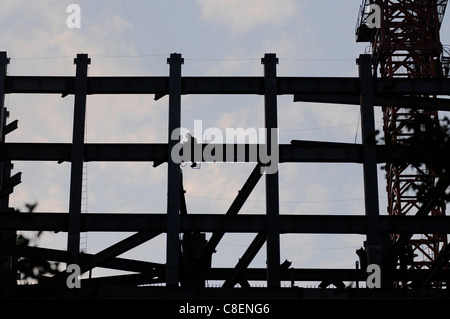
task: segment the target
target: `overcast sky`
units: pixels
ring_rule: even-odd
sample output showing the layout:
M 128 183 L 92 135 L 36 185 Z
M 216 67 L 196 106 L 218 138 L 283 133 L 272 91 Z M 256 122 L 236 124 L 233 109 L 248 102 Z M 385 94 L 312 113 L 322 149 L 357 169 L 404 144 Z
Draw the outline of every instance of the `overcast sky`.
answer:
M 87 53 L 91 58 L 88 75 L 168 75 L 167 59 L 171 52 L 181 53 L 185 60 L 182 70 L 183 75 L 207 76 L 212 75 L 263 75 L 260 59 L 266 53 L 276 53 L 280 61 L 277 70 L 279 76 L 357 76 L 355 59 L 366 50 L 367 44 L 356 44 L 354 32 L 360 0 L 190 0 L 161 0 L 31 1 L 3 0 L 0 4 L 0 50 L 6 51 L 11 59 L 9 75 L 74 75 L 73 59 L 77 53 Z M 280 214 L 363 214 L 362 166 L 350 164 L 281 164 L 280 169 Z M 164 212 L 166 208 L 166 164 L 153 168 L 151 163 L 89 163 L 87 167 L 88 212 Z M 152 96 L 140 95 L 118 96 L 89 96 L 87 102 L 87 142 L 167 142 L 167 97 L 154 101 Z M 291 96 L 278 97 L 280 143 L 288 143 L 293 139 L 360 143 L 360 133 L 358 125 L 359 110 L 357 106 L 325 105 L 310 103 L 294 103 Z M 72 128 L 73 95 L 63 99 L 57 95 L 12 95 L 6 97 L 6 105 L 11 112 L 10 120 L 19 119 L 19 129 L 8 135 L 8 142 L 71 142 Z M 200 169 L 183 168 L 188 213 L 225 213 L 253 168 L 253 164 L 203 164 Z M 182 96 L 182 126 L 192 129 L 195 120 L 202 120 L 203 128 L 263 128 L 263 96 Z M 23 171 L 22 182 L 11 197 L 11 205 L 23 209 L 25 203 L 38 202 L 37 210 L 43 212 L 68 212 L 70 163 L 16 162 L 14 172 Z M 281 260 L 292 260 L 292 267 L 353 268 L 357 257 L 355 250 L 362 245 L 363 236 L 302 235 L 281 237 Z M 234 267 L 254 236 L 234 234 L 225 236 L 213 258 L 213 265 L 219 267 Z M 160 262 L 165 262 L 165 235 L 123 255 L 127 257 Z M 95 253 L 130 234 L 99 234 L 89 233 L 87 246 L 88 252 Z M 264 182 L 263 178 L 243 208 L 242 213 L 264 213 Z M 69 29 L 66 24 L 67 5 L 77 3 L 81 9 L 81 28 Z M 44 247 L 66 248 L 65 235 L 46 234 L 39 243 Z M 386 214 L 384 174 L 380 169 L 380 211 Z M 250 266 L 265 267 L 265 246 Z M 442 43 L 450 44 L 449 32 L 442 32 Z M 381 114 L 377 111 L 377 126 L 381 127 Z M 442 29 L 450 30 L 447 18 Z

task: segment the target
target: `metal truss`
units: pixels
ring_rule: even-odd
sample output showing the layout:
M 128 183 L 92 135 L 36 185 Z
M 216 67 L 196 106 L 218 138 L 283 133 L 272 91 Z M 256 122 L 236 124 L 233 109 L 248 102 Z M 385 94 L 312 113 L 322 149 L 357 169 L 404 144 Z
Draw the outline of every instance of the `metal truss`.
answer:
M 234 298 L 244 297 L 301 298 L 409 297 L 448 296 L 444 291 L 429 289 L 430 280 L 450 281 L 450 273 L 444 267 L 448 262 L 448 253 L 443 255 L 428 269 L 393 270 L 388 261 L 396 258 L 400 249 L 384 239 L 391 234 L 400 234 L 402 239 L 420 233 L 450 234 L 450 216 L 429 216 L 428 212 L 447 184 L 437 186 L 434 197 L 414 216 L 388 216 L 380 214 L 378 204 L 377 163 L 402 163 L 408 160 L 401 145 L 378 145 L 374 142 L 375 130 L 374 107 L 389 104 L 392 100 L 435 109 L 450 109 L 450 104 L 444 99 L 415 98 L 419 95 L 450 95 L 450 79 L 400 79 L 376 78 L 373 73 L 372 57 L 363 54 L 358 58 L 359 76 L 354 78 L 304 77 L 278 77 L 276 73 L 277 58 L 275 54 L 266 54 L 262 60 L 264 75 L 260 77 L 182 77 L 181 72 L 183 60 L 180 54 L 171 54 L 168 60 L 170 71 L 168 77 L 87 77 L 87 68 L 91 61 L 85 53 L 76 55 L 76 76 L 8 76 L 6 72 L 8 61 L 5 51 L 0 56 L 0 109 L 4 120 L 0 127 L 3 139 L 0 144 L 1 177 L 0 246 L 2 272 L 14 278 L 17 272 L 15 260 L 24 257 L 78 264 L 83 272 L 99 267 L 131 271 L 135 274 L 82 279 L 81 289 L 69 289 L 65 286 L 66 272 L 61 271 L 52 277 L 42 277 L 36 286 L 12 286 L 13 296 L 128 297 L 181 298 L 185 297 Z M 342 103 L 355 105 L 361 109 L 362 144 L 304 141 L 273 145 L 279 149 L 279 169 L 283 170 L 283 164 L 308 162 L 351 163 L 363 165 L 365 209 L 361 215 L 280 215 L 278 174 L 266 174 L 260 157 L 247 156 L 253 150 L 267 145 L 233 145 L 233 149 L 244 148 L 245 157 L 226 156 L 227 145 L 218 144 L 213 147 L 223 149 L 223 162 L 253 162 L 256 166 L 227 211 L 222 214 L 197 214 L 187 211 L 184 196 L 183 181 L 179 166 L 169 155 L 178 141 L 148 144 L 85 143 L 84 135 L 86 96 L 93 94 L 153 94 L 157 100 L 167 94 L 169 112 L 168 133 L 181 126 L 181 96 L 191 94 L 245 94 L 258 95 L 264 97 L 265 129 L 277 129 L 277 96 L 291 94 L 296 102 L 312 100 L 325 103 Z M 167 212 L 163 214 L 109 214 L 81 213 L 83 162 L 153 162 L 155 166 L 167 161 Z M 366 269 L 292 269 L 280 262 L 280 234 L 362 234 L 366 236 L 366 247 L 360 265 L 377 264 L 382 267 L 382 289 L 345 288 L 331 292 L 327 289 L 281 288 L 281 281 L 318 281 L 338 285 L 344 281 L 366 281 Z M 4 136 L 17 127 L 17 122 L 6 123 L 5 95 L 16 93 L 74 95 L 73 143 L 8 143 Z M 55 213 L 37 212 L 19 214 L 9 204 L 9 195 L 20 181 L 20 175 L 10 176 L 13 161 L 65 161 L 71 163 L 69 212 Z M 211 256 L 224 235 L 237 232 L 255 234 L 254 238 L 235 268 L 212 268 Z M 67 250 L 59 250 L 21 246 L 16 243 L 17 232 L 28 230 L 68 232 Z M 167 234 L 166 263 L 155 263 L 117 257 L 163 233 Z M 80 232 L 135 232 L 135 234 L 95 254 L 80 253 Z M 260 179 L 265 179 L 266 209 L 259 214 L 239 215 L 240 210 Z M 267 268 L 249 268 L 250 262 L 266 243 Z M 391 291 L 391 282 L 405 279 L 418 283 L 410 292 Z M 267 289 L 252 289 L 249 284 L 253 279 L 267 282 Z M 222 289 L 205 287 L 205 280 L 223 280 Z M 450 150 L 443 150 L 435 156 L 445 162 L 450 159 Z M 421 160 L 425 154 L 412 154 L 416 160 Z M 205 239 L 204 233 L 213 233 L 209 240 Z M 197 162 L 206 161 L 201 157 L 193 159 Z
M 442 57 L 443 49 L 440 40 L 440 28 L 448 1 L 432 1 L 424 0 L 418 1 L 396 0 L 394 1 L 380 1 L 383 17 L 379 32 L 373 39 L 373 45 L 379 44 L 376 55 L 380 68 L 380 76 L 392 78 L 442 78 L 446 70 Z M 412 164 L 400 165 L 390 163 L 386 167 L 387 178 L 388 208 L 389 214 L 396 215 L 417 214 L 420 209 L 421 205 L 416 196 L 411 195 L 411 187 L 425 183 L 436 185 L 438 178 L 433 171 L 427 167 L 421 168 Z M 431 119 L 437 121 L 439 116 L 437 110 L 414 109 L 405 108 L 392 104 L 383 108 L 386 143 L 393 144 L 401 143 L 411 136 L 405 126 L 419 116 L 424 113 Z M 447 236 L 443 235 L 424 233 L 421 238 L 415 237 L 410 239 L 408 243 L 418 257 L 412 263 L 413 268 L 430 268 L 447 244 Z M 445 215 L 445 204 L 432 206 L 428 213 L 435 216 Z M 399 235 L 391 235 L 394 242 L 399 239 Z M 422 96 L 433 98 L 434 96 L 417 94 Z M 446 283 L 436 282 L 439 286 Z M 401 285 L 407 285 L 406 281 Z

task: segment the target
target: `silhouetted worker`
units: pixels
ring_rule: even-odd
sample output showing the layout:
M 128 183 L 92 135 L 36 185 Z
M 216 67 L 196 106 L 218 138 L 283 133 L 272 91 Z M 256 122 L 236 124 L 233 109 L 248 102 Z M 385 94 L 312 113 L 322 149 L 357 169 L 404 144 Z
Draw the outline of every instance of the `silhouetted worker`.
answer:
M 407 269 L 408 264 L 409 265 L 412 265 L 414 262 L 414 258 L 418 256 L 419 255 L 415 254 L 411 245 L 407 245 L 399 256 L 401 269 Z
M 197 139 L 189 133 L 187 133 L 186 135 L 187 141 L 184 143 L 192 145 L 191 146 L 191 157 L 192 165 L 189 167 L 194 168 L 198 165 L 197 164 L 194 159 L 195 149 L 195 145 L 198 144 L 197 141 Z
M 361 268 L 362 269 L 365 271 L 367 268 L 368 264 L 367 257 L 367 253 L 365 249 L 361 247 L 360 249 L 356 250 L 356 254 L 359 256 Z

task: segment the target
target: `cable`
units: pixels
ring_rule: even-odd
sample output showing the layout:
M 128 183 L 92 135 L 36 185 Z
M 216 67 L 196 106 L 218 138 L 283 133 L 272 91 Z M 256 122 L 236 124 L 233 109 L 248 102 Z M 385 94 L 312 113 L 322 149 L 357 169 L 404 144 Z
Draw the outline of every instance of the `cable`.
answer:
M 166 54 L 156 54 L 138 55 L 98 55 L 94 54 L 96 55 L 90 55 L 91 57 L 108 58 L 144 58 L 161 57 L 167 57 L 170 55 Z
M 331 61 L 329 62 L 336 61 L 354 61 L 357 59 L 343 58 L 284 58 L 281 60 L 292 61 Z
M 282 129 L 278 130 L 281 132 L 296 131 L 302 131 L 317 130 L 335 128 L 346 127 L 353 126 L 356 124 L 354 123 L 350 124 L 347 124 L 331 126 L 321 127 L 308 128 L 300 129 Z M 359 122 L 358 123 L 359 125 Z
M 169 57 L 171 54 L 153 54 L 131 55 L 118 55 L 96 54 L 90 54 L 89 57 L 108 58 L 141 58 L 164 57 Z M 184 58 L 184 60 L 193 61 L 258 61 L 262 58 L 208 58 Z M 282 60 L 287 61 L 331 61 L 329 62 L 338 61 L 355 61 L 355 59 L 345 58 L 281 58 Z M 51 59 L 70 58 L 74 58 L 76 55 L 62 55 L 60 56 L 52 56 L 30 57 L 11 57 L 11 59 L 22 60 L 40 60 Z
M 344 247 L 339 247 L 321 248 L 281 248 L 281 250 L 292 251 L 312 251 L 329 250 L 348 249 L 357 249 L 361 246 L 346 246 Z
M 364 200 L 364 198 L 353 198 L 349 199 L 345 199 L 325 200 L 310 201 L 290 200 L 281 200 L 278 202 L 283 203 L 321 203 L 336 202 L 353 201 L 357 201 Z M 220 198 L 215 198 L 203 196 L 189 195 L 184 195 L 187 197 L 198 198 L 214 200 L 225 200 L 227 201 L 235 199 Z M 247 202 L 258 202 L 265 203 L 265 200 L 247 200 Z
M 184 58 L 184 60 L 193 61 L 251 61 L 260 60 L 261 58 L 257 59 L 259 58 Z
M 71 55 L 68 55 L 64 56 L 58 56 L 40 57 L 12 57 L 9 59 L 14 60 L 43 60 L 52 59 L 69 58 L 75 58 L 75 56 Z
M 348 249 L 356 249 L 360 247 L 361 246 L 343 246 L 343 247 L 315 248 L 286 248 L 280 247 L 281 250 L 288 251 L 314 251 L 329 250 Z M 219 244 L 221 245 L 236 246 L 243 247 L 247 247 L 249 246 L 245 244 L 241 244 L 224 242 L 221 241 Z

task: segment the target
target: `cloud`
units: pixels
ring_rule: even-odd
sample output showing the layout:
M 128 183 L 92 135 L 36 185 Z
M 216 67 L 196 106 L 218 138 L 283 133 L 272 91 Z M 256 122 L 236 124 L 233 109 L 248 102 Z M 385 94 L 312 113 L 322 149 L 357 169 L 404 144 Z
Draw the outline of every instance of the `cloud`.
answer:
M 232 30 L 233 34 L 244 34 L 262 25 L 268 24 L 276 26 L 282 25 L 287 21 L 295 17 L 299 9 L 298 1 L 290 0 L 284 0 L 282 4 L 276 0 L 229 0 L 225 1 L 217 0 L 196 0 L 201 8 L 201 17 L 207 21 L 210 21 L 219 25 L 224 25 Z

